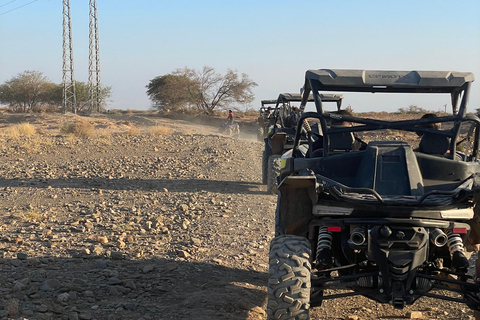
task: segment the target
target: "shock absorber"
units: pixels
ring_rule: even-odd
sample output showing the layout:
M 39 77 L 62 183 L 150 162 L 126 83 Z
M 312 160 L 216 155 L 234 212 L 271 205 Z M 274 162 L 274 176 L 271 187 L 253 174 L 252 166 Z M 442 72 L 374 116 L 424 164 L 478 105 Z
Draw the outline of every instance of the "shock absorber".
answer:
M 317 241 L 317 252 L 316 257 L 317 263 L 317 267 L 323 269 L 332 267 L 332 257 L 331 248 L 333 236 L 328 230 L 328 226 L 321 226 L 319 229 Z
M 447 241 L 452 261 L 452 266 L 458 271 L 466 271 L 469 265 L 467 257 L 465 255 L 465 251 L 463 241 L 461 237 L 458 233 L 454 233 L 450 230 L 447 230 L 448 241 Z

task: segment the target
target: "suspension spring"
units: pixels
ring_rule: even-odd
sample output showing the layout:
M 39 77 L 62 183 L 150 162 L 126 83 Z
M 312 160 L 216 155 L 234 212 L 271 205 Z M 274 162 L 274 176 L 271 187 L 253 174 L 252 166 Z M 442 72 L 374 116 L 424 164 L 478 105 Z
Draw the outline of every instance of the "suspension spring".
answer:
M 303 121 L 303 125 L 306 131 L 309 132 L 311 131 L 311 128 L 307 120 L 305 118 Z
M 432 288 L 432 284 L 429 279 L 418 277 L 416 277 L 415 280 L 415 287 L 417 290 L 426 291 L 430 290 Z
M 331 249 L 332 239 L 333 239 L 332 234 L 328 231 L 328 227 L 326 226 L 321 226 L 319 229 L 317 243 L 317 255 L 321 250 L 326 249 L 330 250 Z
M 357 280 L 357 284 L 362 287 L 368 288 L 372 288 L 374 285 L 374 281 L 373 276 L 365 276 L 367 277 L 362 277 Z
M 462 239 L 460 235 L 449 230 L 447 232 L 448 239 L 447 241 L 450 253 L 453 256 L 454 253 L 458 251 L 464 253 L 465 253 L 464 245 Z

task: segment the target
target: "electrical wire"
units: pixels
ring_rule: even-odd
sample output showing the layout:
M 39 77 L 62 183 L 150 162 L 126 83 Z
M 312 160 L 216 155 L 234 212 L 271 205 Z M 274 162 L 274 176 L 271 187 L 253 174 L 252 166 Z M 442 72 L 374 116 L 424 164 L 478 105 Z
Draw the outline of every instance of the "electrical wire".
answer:
M 11 1 L 6 3 L 2 5 L 0 5 L 0 9 L 1 8 L 7 5 L 16 1 L 17 0 L 13 0 Z
M 5 14 L 16 10 L 24 7 L 28 5 L 38 1 L 39 0 L 34 0 L 25 4 L 15 8 L 8 11 L 6 11 L 2 13 L 0 13 L 0 16 Z

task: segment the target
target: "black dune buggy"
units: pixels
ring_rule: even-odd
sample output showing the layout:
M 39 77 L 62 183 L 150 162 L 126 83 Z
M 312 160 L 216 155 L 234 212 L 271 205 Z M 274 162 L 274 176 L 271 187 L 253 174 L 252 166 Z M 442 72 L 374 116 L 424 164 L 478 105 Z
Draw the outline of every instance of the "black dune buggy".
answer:
M 472 232 L 480 227 L 472 221 L 479 218 L 473 197 L 478 195 L 480 180 L 480 165 L 478 161 L 480 120 L 477 116 L 466 114 L 470 88 L 474 78 L 473 74 L 458 72 L 336 70 L 322 69 L 306 71 L 305 96 L 313 92 L 317 112 L 305 112 L 298 121 L 318 121 L 322 132 L 304 131 L 302 127 L 297 128 L 293 148 L 282 156 L 282 160 L 275 226 L 276 236 L 270 245 L 267 319 L 309 319 L 309 308 L 321 306 L 323 300 L 356 295 L 361 295 L 400 309 L 424 296 L 464 303 L 477 313 L 480 307 L 479 292 L 480 264 L 477 260 L 476 275 L 470 275 L 467 271 L 469 264 L 467 246 Z M 454 111 L 451 115 L 424 117 L 413 120 L 391 121 L 362 118 L 336 111 L 327 112 L 324 108 L 321 91 L 368 93 L 423 93 L 448 95 Z M 447 296 L 443 290 L 453 292 Z M 330 289 L 345 289 L 339 292 Z
M 267 185 L 267 193 L 277 194 L 277 177 L 280 171 L 280 158 L 282 154 L 292 148 L 296 129 L 297 123 L 291 121 L 294 107 L 291 103 L 296 102 L 300 103 L 302 98 L 302 94 L 283 93 L 275 100 L 264 100 L 266 104 L 271 104 L 272 101 L 275 101 L 275 107 L 269 117 L 269 124 L 268 131 L 264 139 L 265 147 L 262 156 L 262 183 Z M 343 95 L 323 94 L 322 97 L 325 102 L 336 102 L 337 109 L 340 109 Z M 311 94 L 307 102 L 314 102 L 313 97 Z M 298 109 L 301 114 L 305 106 Z
M 261 100 L 261 107 L 259 110 L 259 117 L 257 118 L 257 122 L 259 126 L 257 132 L 257 137 L 258 141 L 263 142 L 268 132 L 269 127 L 273 125 L 275 117 L 274 110 L 274 106 L 272 107 L 271 105 L 276 105 L 277 100 Z

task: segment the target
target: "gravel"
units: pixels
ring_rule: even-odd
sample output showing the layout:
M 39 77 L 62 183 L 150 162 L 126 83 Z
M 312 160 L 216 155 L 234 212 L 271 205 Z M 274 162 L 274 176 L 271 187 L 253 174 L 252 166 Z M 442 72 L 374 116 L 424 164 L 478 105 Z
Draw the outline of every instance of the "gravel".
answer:
M 266 187 L 261 184 L 261 154 L 263 145 L 244 133 L 240 140 L 216 134 L 215 128 L 156 118 L 154 124 L 170 125 L 175 131 L 168 136 L 150 136 L 144 132 L 137 137 L 115 129 L 104 138 L 76 139 L 58 134 L 57 127 L 39 132 L 40 140 L 32 149 L 31 136 L 14 139 L 3 138 L 0 152 L 0 319 L 206 319 L 265 319 L 269 243 L 274 234 L 273 220 L 276 198 L 266 193 Z M 398 319 L 413 318 L 436 319 L 473 319 L 473 313 L 464 305 L 424 298 L 401 311 L 358 296 L 328 301 L 311 312 L 311 319 Z M 91 119 L 92 123 L 106 122 L 119 128 L 125 119 Z M 43 124 L 39 119 L 36 125 L 48 129 L 48 118 Z

